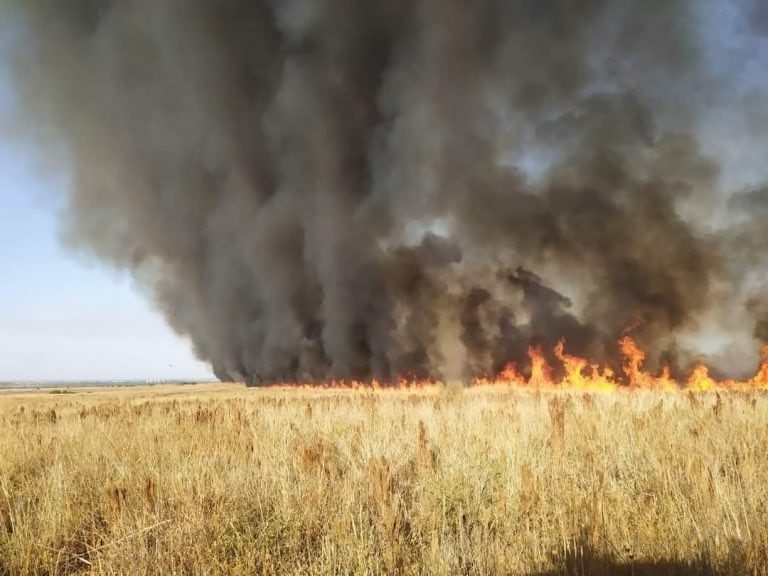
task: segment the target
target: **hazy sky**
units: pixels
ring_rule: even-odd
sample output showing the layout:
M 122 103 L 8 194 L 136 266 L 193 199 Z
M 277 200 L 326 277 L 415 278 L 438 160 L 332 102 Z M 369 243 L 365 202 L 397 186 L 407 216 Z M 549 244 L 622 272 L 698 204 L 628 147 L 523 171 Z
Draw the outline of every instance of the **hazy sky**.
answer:
M 59 239 L 56 213 L 68 184 L 66 175 L 45 173 L 38 157 L 7 130 L 0 129 L 0 345 L 0 381 L 32 380 L 183 378 L 212 378 L 208 366 L 194 359 L 187 341 L 176 336 L 133 286 L 128 276 L 62 247 Z M 14 115 L 14 102 L 8 72 L 0 60 L 0 118 L 8 119 Z

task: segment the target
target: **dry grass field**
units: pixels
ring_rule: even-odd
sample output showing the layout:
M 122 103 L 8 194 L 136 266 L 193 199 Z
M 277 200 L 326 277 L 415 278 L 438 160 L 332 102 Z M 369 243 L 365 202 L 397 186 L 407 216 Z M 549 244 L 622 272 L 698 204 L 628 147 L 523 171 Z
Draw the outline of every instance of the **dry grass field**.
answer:
M 768 396 L 758 393 L 641 392 L 604 394 L 544 393 L 503 388 L 354 391 L 251 389 L 219 384 L 133 388 L 0 392 L 0 574 L 518 574 L 535 575 L 580 574 L 768 574 Z

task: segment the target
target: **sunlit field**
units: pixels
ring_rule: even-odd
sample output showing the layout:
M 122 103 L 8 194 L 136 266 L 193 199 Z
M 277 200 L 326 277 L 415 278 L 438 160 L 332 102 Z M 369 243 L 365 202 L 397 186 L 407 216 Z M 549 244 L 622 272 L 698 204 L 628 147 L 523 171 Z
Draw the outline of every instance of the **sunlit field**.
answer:
M 0 574 L 654 574 L 768 574 L 768 396 L 761 392 L 704 393 L 647 391 L 586 394 L 492 388 L 361 391 L 256 389 L 214 384 L 208 385 L 0 393 Z

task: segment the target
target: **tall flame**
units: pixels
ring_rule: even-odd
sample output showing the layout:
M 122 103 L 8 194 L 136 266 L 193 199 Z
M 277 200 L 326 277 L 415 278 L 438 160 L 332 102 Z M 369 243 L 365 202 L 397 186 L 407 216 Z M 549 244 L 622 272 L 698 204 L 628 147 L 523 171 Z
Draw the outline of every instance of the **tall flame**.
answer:
M 762 361 L 760 368 L 756 374 L 749 382 L 751 387 L 761 389 L 768 389 L 768 345 L 764 345 L 761 351 Z

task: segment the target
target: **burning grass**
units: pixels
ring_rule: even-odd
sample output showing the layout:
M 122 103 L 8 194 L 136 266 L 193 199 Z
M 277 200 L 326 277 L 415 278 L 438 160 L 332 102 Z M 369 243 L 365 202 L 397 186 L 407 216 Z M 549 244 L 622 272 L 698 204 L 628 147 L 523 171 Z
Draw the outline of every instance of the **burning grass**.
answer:
M 505 387 L 363 391 L 269 390 L 214 385 L 77 392 L 66 396 L 17 392 L 0 394 L 0 574 L 259 574 L 763 574 L 768 574 L 768 461 L 765 450 L 768 430 L 768 396 L 761 392 L 702 392 L 637 391 L 608 394 L 522 390 Z
M 768 344 L 761 349 L 761 360 L 753 376 L 744 380 L 725 379 L 717 380 L 712 377 L 708 366 L 702 363 L 694 364 L 687 377 L 679 380 L 673 377 L 669 365 L 663 365 L 658 376 L 645 370 L 646 353 L 630 336 L 623 336 L 618 343 L 622 359 L 621 373 L 615 372 L 610 366 L 566 353 L 566 343 L 563 339 L 553 348 L 551 356 L 559 363 L 554 367 L 541 347 L 533 346 L 528 349 L 528 366 L 525 374 L 519 370 L 516 363 L 510 361 L 496 375 L 475 377 L 465 383 L 473 387 L 502 386 L 544 391 L 613 392 L 624 390 L 662 390 L 669 391 L 688 390 L 697 392 L 718 391 L 768 391 Z M 272 387 L 313 389 L 322 388 L 363 390 L 367 389 L 378 390 L 382 388 L 417 388 L 444 387 L 444 382 L 426 379 L 422 380 L 401 377 L 394 382 L 382 383 L 375 379 L 368 381 L 355 381 L 335 380 L 317 383 L 301 382 L 291 382 L 276 385 Z

